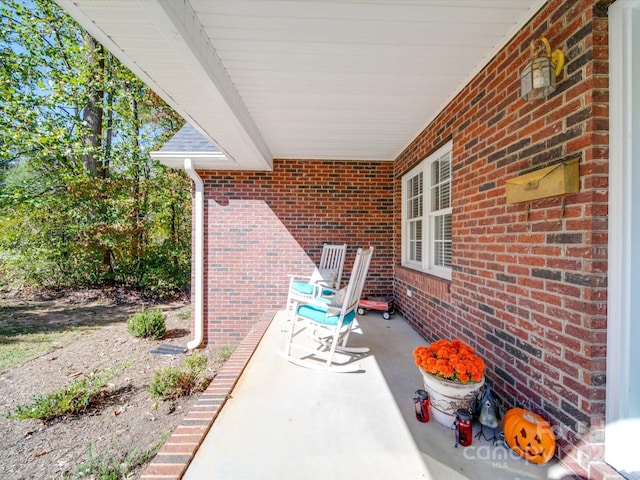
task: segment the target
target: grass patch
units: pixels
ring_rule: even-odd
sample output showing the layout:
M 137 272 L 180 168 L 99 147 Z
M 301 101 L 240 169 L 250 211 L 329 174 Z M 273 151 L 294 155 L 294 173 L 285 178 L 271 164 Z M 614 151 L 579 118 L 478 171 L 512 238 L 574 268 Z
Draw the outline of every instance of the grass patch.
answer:
M 49 331 L 44 330 L 42 325 L 37 324 L 29 325 L 0 322 L 0 372 L 15 366 L 20 365 L 40 356 L 50 352 L 75 340 L 88 330 L 94 329 L 94 327 L 82 327 L 72 326 L 65 330 Z
M 34 397 L 33 403 L 25 405 L 18 405 L 14 411 L 7 414 L 8 418 L 17 420 L 36 419 L 47 422 L 56 418 L 71 415 L 76 415 L 81 413 L 91 406 L 99 403 L 105 396 L 106 387 L 109 381 L 118 375 L 134 362 L 126 362 L 104 372 L 96 372 L 76 380 L 56 391 Z
M 123 458 L 119 458 L 113 454 L 111 449 L 99 454 L 95 451 L 93 446 L 89 444 L 88 457 L 86 462 L 80 465 L 76 471 L 72 474 L 67 474 L 62 478 L 72 478 L 76 479 L 85 478 L 90 478 L 96 480 L 127 480 L 132 479 L 134 471 L 145 464 L 156 455 L 168 437 L 168 433 L 164 433 L 159 442 L 148 450 L 140 452 L 138 448 L 134 448 L 128 452 Z
M 150 385 L 149 389 L 153 396 L 165 400 L 169 400 L 184 396 L 188 396 L 194 393 L 202 391 L 206 388 L 210 380 L 205 374 L 208 361 L 207 357 L 199 352 L 195 352 L 190 356 L 185 358 L 181 367 L 166 367 L 156 371 Z

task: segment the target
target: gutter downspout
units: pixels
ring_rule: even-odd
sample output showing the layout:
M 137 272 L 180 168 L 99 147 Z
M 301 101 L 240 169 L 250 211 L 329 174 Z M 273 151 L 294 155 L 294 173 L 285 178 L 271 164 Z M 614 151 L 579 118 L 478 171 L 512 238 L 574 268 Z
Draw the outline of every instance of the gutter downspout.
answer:
M 190 157 L 184 160 L 184 168 L 189 177 L 193 180 L 195 188 L 194 203 L 195 212 L 194 215 L 195 226 L 194 233 L 194 265 L 195 269 L 194 280 L 195 285 L 194 314 L 195 328 L 194 339 L 187 344 L 187 348 L 190 350 L 197 348 L 202 344 L 204 336 L 203 302 L 204 286 L 204 184 L 202 180 L 194 169 Z

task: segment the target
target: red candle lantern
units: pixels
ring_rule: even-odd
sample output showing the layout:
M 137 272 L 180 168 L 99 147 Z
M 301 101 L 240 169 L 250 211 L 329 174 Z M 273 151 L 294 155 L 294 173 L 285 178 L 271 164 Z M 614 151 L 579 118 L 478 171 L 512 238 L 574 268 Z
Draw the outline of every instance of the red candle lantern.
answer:
M 428 392 L 425 390 L 417 390 L 414 398 L 416 418 L 421 422 L 428 422 L 430 417 L 429 416 L 429 412 L 430 400 Z
M 467 446 L 471 445 L 473 432 L 472 431 L 472 420 L 470 412 L 463 408 L 461 408 L 456 411 L 456 418 L 455 422 L 456 430 L 456 442 L 455 447 L 459 444 L 463 446 Z

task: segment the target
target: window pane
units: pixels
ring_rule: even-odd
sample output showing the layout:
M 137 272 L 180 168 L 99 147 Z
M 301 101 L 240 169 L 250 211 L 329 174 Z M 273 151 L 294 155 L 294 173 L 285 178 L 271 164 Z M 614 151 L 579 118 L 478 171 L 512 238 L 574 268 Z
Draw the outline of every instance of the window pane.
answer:
M 421 241 L 417 241 L 419 242 L 415 242 L 414 249 L 414 259 L 417 263 L 422 261 L 422 245 L 423 245 Z
M 407 181 L 407 219 L 420 218 L 423 214 L 423 198 L 422 173 L 419 173 Z
M 430 178 L 431 182 L 430 183 L 432 186 L 437 184 L 440 180 L 440 164 L 438 160 L 435 161 L 431 163 L 431 174 Z
M 418 197 L 413 199 L 410 201 L 410 205 L 409 207 L 410 213 L 408 217 L 410 219 L 418 218 L 422 216 L 422 198 Z
M 440 187 L 440 209 L 448 208 L 451 206 L 450 201 L 451 194 L 450 193 L 450 180 L 445 181 Z
M 434 217 L 434 265 L 446 267 L 451 267 L 451 214 Z
M 409 223 L 409 259 L 413 261 L 422 261 L 422 220 L 418 220 Z
M 441 209 L 440 204 L 440 187 L 438 185 L 431 187 L 431 211 L 436 211 Z
M 448 153 L 431 163 L 430 187 L 431 195 L 431 207 L 430 211 L 432 212 L 451 207 L 450 206 L 451 201 L 450 182 L 450 153 Z
M 451 240 L 451 214 L 447 214 L 445 215 L 441 215 L 434 217 L 435 228 L 434 233 L 434 238 L 438 240 Z
M 440 176 L 438 177 L 441 182 L 448 180 L 450 177 L 450 152 L 448 152 L 440 158 L 438 162 L 440 166 Z
M 441 186 L 440 191 L 440 200 L 441 198 L 440 207 L 442 209 L 451 207 L 450 197 L 451 167 L 451 153 L 447 151 L 447 154 L 442 157 L 440 161 L 440 182 Z
M 435 251 L 434 254 L 434 265 L 442 267 L 451 267 L 451 247 L 450 243 L 440 243 L 436 242 L 434 246 Z
M 423 191 L 423 176 L 422 172 L 419 172 L 414 178 L 414 195 L 421 195 Z

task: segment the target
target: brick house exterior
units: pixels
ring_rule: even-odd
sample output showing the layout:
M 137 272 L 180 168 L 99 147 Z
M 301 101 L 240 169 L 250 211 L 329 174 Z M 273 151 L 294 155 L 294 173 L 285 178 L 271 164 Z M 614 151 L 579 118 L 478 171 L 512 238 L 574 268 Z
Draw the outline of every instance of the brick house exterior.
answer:
M 346 277 L 358 246 L 374 245 L 376 249 L 365 294 L 392 294 L 400 313 L 426 340 L 457 337 L 475 347 L 487 362 L 487 378 L 506 406 L 522 405 L 549 418 L 559 434 L 559 458 L 578 474 L 590 478 L 614 478 L 614 472 L 602 461 L 605 394 L 607 317 L 608 113 L 608 33 L 607 8 L 611 1 L 550 1 L 439 114 L 394 162 L 336 161 L 275 159 L 272 172 L 198 171 L 205 184 L 205 264 L 204 299 L 205 341 L 210 344 L 237 343 L 265 313 L 284 307 L 289 273 L 309 273 L 319 259 L 322 242 L 347 243 Z M 452 141 L 453 271 L 450 282 L 401 266 L 401 177 L 446 141 Z M 580 193 L 522 203 L 505 204 L 505 180 L 575 157 L 579 157 Z M 542 34 L 565 51 L 566 61 L 556 92 L 544 101 L 526 102 L 520 98 L 520 73 L 530 59 L 529 42 Z
M 608 224 L 608 43 L 606 7 L 594 1 L 551 1 L 463 91 L 453 100 L 395 162 L 395 227 L 400 228 L 400 186 L 397 179 L 444 141 L 453 140 L 453 276 L 449 284 L 395 265 L 394 291 L 404 317 L 427 339 L 458 337 L 475 346 L 490 365 L 488 375 L 496 392 L 510 405 L 520 405 L 543 414 L 559 428 L 559 456 L 581 475 L 598 478 L 594 468 L 601 457 L 605 407 L 607 264 Z M 506 205 L 505 180 L 577 156 L 580 160 L 580 193 L 559 197 Z M 529 58 L 529 40 L 543 34 L 565 50 L 566 64 L 556 91 L 547 101 L 524 102 L 519 95 L 519 75 Z M 394 244 L 396 252 L 401 248 L 396 237 Z M 407 299 L 407 288 L 415 293 Z
M 311 274 L 319 261 L 323 242 L 348 244 L 344 275 L 347 279 L 358 246 L 375 245 L 376 253 L 371 265 L 365 294 L 391 294 L 393 282 L 393 164 L 389 162 L 349 162 L 275 159 L 273 172 L 233 172 L 199 171 L 205 186 L 205 268 L 204 297 L 205 342 L 225 344 L 236 343 L 250 331 L 252 324 L 266 312 L 284 308 L 289 281 L 288 274 Z

